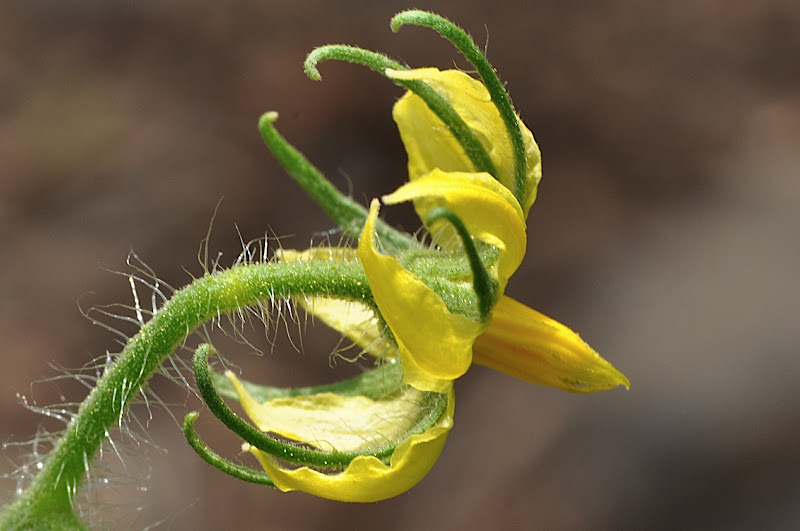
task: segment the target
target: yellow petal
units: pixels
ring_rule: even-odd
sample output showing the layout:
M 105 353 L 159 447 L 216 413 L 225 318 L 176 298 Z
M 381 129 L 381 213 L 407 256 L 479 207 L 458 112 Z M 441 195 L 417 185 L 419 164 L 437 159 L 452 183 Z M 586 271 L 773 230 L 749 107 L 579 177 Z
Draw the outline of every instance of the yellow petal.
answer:
M 346 502 L 374 502 L 390 498 L 406 492 L 424 477 L 439 457 L 453 424 L 454 394 L 450 383 L 448 390 L 448 405 L 446 411 L 435 425 L 421 434 L 413 435 L 397 446 L 388 466 L 373 456 L 358 456 L 342 473 L 326 474 L 306 467 L 290 470 L 281 467 L 273 457 L 248 445 L 244 447 L 256 456 L 267 474 L 277 487 L 283 491 L 299 490 L 319 497 Z
M 297 300 L 307 312 L 333 329 L 340 332 L 357 346 L 365 353 L 379 358 L 392 355 L 395 351 L 382 336 L 374 310 L 368 306 L 360 303 L 349 301 L 319 297 Z
M 471 346 L 476 337 L 485 330 L 485 324 L 473 321 L 464 316 L 451 313 L 438 295 L 420 280 L 400 265 L 394 257 L 381 255 L 376 248 L 375 229 L 379 206 L 378 200 L 373 200 L 368 218 L 358 244 L 358 257 L 363 266 L 376 304 L 393 334 L 398 345 L 406 383 L 420 390 L 440 392 L 444 382 L 458 378 L 469 368 L 472 358 Z
M 535 383 L 551 386 L 570 392 L 585 393 L 609 389 L 622 385 L 629 389 L 629 382 L 626 377 L 600 356 L 575 333 L 563 325 L 504 295 L 495 306 L 493 316 L 487 331 L 476 340 L 473 347 L 474 362 L 506 373 L 518 378 Z
M 395 354 L 396 350 L 383 338 L 378 325 L 378 320 L 373 309 L 362 303 L 322 297 L 298 297 L 293 299 L 311 315 L 333 329 L 340 332 L 366 353 L 376 357 L 382 357 Z M 275 257 L 284 262 L 327 261 L 352 261 L 357 260 L 355 249 L 343 247 L 316 247 L 302 251 L 281 249 L 275 251 Z
M 323 247 L 314 247 L 306 250 L 300 251 L 289 249 L 277 249 L 274 256 L 281 261 L 286 262 L 328 261 L 356 261 L 356 256 L 355 249 L 344 247 L 334 247 L 327 246 Z
M 463 72 L 454 70 L 440 71 L 434 67 L 402 71 L 387 70 L 387 76 L 396 79 L 417 79 L 425 82 L 446 99 L 472 130 L 489 155 L 497 170 L 500 182 L 510 190 L 514 190 L 515 177 L 513 148 L 502 118 L 493 103 L 484 85 Z M 394 106 L 393 113 L 409 158 L 408 169 L 412 181 L 434 170 L 472 172 L 475 168 L 459 144 L 439 118 L 433 114 L 421 98 L 408 91 Z M 541 161 L 540 152 L 528 128 L 519 120 L 526 152 L 527 166 L 525 193 L 522 207 L 525 217 L 535 200 L 538 183 L 541 178 Z
M 516 200 L 511 192 L 486 173 L 445 172 L 438 170 L 433 170 L 428 174 L 404 185 L 396 191 L 382 198 L 386 204 L 393 204 L 414 199 L 417 209 L 424 220 L 430 210 L 436 207 L 444 206 L 455 212 L 465 224 L 468 232 L 478 239 L 499 249 L 498 274 L 502 289 L 506 281 L 519 266 L 525 254 L 527 241 L 524 217 Z M 437 229 L 430 227 L 434 234 Z
M 238 395 L 241 406 L 256 427 L 263 432 L 271 432 L 293 440 L 305 443 L 324 451 L 350 452 L 378 448 L 398 440 L 412 429 L 419 416 L 420 405 L 424 397 L 422 392 L 407 386 L 396 395 L 390 395 L 378 400 L 360 396 L 342 396 L 332 393 L 321 393 L 313 395 L 279 398 L 260 403 L 253 398 L 234 374 L 229 371 L 225 375 L 231 382 Z

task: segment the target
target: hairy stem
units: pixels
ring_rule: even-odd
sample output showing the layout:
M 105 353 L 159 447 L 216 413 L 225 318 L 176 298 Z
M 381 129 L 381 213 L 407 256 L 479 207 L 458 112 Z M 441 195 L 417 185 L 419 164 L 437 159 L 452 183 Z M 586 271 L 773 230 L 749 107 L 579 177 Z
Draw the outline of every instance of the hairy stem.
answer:
M 111 430 L 120 425 L 130 404 L 160 364 L 195 330 L 206 321 L 262 300 L 304 295 L 319 295 L 372 303 L 372 297 L 360 263 L 340 261 L 336 262 L 267 263 L 244 265 L 200 278 L 176 293 L 140 331 L 130 339 L 114 363 L 109 366 L 95 387 L 83 402 L 54 449 L 46 458 L 42 469 L 25 491 L 0 516 L 0 529 L 80 529 L 81 525 L 72 510 L 72 502 L 94 456 Z

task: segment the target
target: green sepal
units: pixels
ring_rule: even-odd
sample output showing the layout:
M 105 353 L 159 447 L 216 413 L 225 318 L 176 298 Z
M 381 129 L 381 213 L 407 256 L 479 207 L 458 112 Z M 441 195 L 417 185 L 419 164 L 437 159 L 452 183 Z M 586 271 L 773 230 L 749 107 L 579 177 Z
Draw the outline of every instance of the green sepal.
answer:
M 513 192 L 519 203 L 523 206 L 527 179 L 527 162 L 524 142 L 517 115 L 513 107 L 510 97 L 505 89 L 496 72 L 483 53 L 470 36 L 461 28 L 449 20 L 437 14 L 419 10 L 408 10 L 397 14 L 391 19 L 390 24 L 392 31 L 396 32 L 406 24 L 418 25 L 430 28 L 452 43 L 474 67 L 486 87 L 493 102 L 504 122 L 514 150 L 515 176 L 515 183 Z
M 272 111 L 263 114 L 259 121 L 259 130 L 265 144 L 284 168 L 295 180 L 321 207 L 342 230 L 355 240 L 359 237 L 368 214 L 365 208 L 340 192 L 336 188 L 301 152 L 288 143 L 273 125 L 278 118 L 278 113 Z M 400 249 L 412 247 L 418 244 L 411 236 L 392 227 L 384 222 L 378 222 L 377 231 L 388 244 Z
M 329 60 L 339 60 L 365 66 L 384 76 L 386 69 L 403 70 L 407 67 L 383 54 L 354 46 L 333 44 L 318 47 L 312 50 L 308 55 L 304 63 L 304 71 L 309 78 L 318 81 L 322 79 L 318 69 L 319 62 Z
M 265 485 L 266 486 L 275 487 L 274 483 L 267 475 L 260 471 L 234 463 L 224 458 L 206 446 L 194 430 L 194 424 L 199 416 L 198 412 L 194 411 L 186 415 L 183 427 L 183 432 L 187 442 L 204 461 L 227 474 L 247 482 Z
M 443 277 L 454 281 L 469 279 L 472 273 L 470 261 L 467 255 L 461 250 L 451 251 L 432 248 L 414 249 L 400 252 L 395 256 L 399 263 L 419 277 Z M 491 267 L 498 259 L 500 254 L 497 248 L 480 241 L 473 240 L 481 261 L 486 267 Z
M 418 409 L 419 415 L 408 431 L 396 439 L 363 451 L 346 452 L 317 450 L 301 443 L 283 442 L 263 433 L 241 419 L 226 406 L 214 386 L 208 366 L 208 356 L 214 352 L 213 347 L 208 344 L 203 344 L 196 349 L 193 361 L 195 377 L 201 396 L 211 412 L 230 429 L 250 445 L 285 462 L 314 467 L 323 470 L 336 471 L 344 468 L 358 456 L 373 456 L 388 464 L 390 458 L 396 446 L 412 435 L 421 433 L 433 426 L 445 411 L 447 406 L 447 395 L 428 392 L 424 393 Z M 374 378 L 363 378 L 349 385 L 351 393 L 353 385 L 362 385 L 375 394 L 381 386 L 376 378 L 381 374 L 377 373 Z M 379 397 L 387 400 L 400 393 L 403 386 L 397 386 L 392 393 Z M 213 465 L 213 459 L 207 459 L 203 452 L 198 452 L 206 461 Z
M 425 221 L 425 226 L 431 226 L 436 220 L 443 219 L 447 220 L 455 229 L 462 241 L 463 250 L 469 262 L 473 277 L 472 282 L 474 290 L 478 299 L 478 307 L 482 320 L 487 319 L 494 305 L 497 293 L 497 282 L 489 274 L 482 261 L 475 243 L 462 220 L 454 211 L 445 207 L 439 207 L 430 211 Z
M 197 348 L 193 359 L 195 379 L 202 397 L 211 412 L 231 430 L 248 443 L 254 447 L 286 462 L 323 468 L 344 468 L 356 457 L 360 455 L 372 455 L 386 461 L 394 450 L 394 446 L 388 445 L 376 448 L 369 452 L 326 452 L 302 446 L 298 444 L 280 441 L 261 432 L 251 425 L 244 421 L 229 409 L 215 389 L 210 377 L 207 361 L 209 354 L 213 353 L 213 347 L 208 344 L 204 344 Z
M 401 265 L 437 293 L 444 302 L 450 312 L 460 314 L 476 320 L 483 320 L 486 315 L 484 307 L 486 303 L 481 303 L 474 282 L 474 270 L 468 255 L 463 249 L 448 251 L 428 247 L 428 249 L 417 249 L 399 252 L 395 257 Z M 499 251 L 494 247 L 479 241 L 472 240 L 478 257 L 483 268 L 490 268 L 499 259 Z M 484 290 L 488 295 L 483 297 L 494 305 L 494 294 L 489 294 L 491 290 Z M 487 286 L 494 283 L 492 278 L 489 283 L 484 282 Z
M 485 172 L 497 178 L 498 174 L 494 163 L 483 145 L 474 134 L 472 130 L 446 99 L 425 82 L 418 80 L 402 80 L 388 77 L 394 82 L 419 96 L 433 113 L 442 121 L 462 148 L 472 163 L 476 172 Z M 321 79 L 317 66 L 320 61 L 334 59 L 363 65 L 385 76 L 387 69 L 398 70 L 407 70 L 407 67 L 379 53 L 348 45 L 327 45 L 315 49 L 309 53 L 304 66 L 306 74 L 312 79 L 317 80 Z

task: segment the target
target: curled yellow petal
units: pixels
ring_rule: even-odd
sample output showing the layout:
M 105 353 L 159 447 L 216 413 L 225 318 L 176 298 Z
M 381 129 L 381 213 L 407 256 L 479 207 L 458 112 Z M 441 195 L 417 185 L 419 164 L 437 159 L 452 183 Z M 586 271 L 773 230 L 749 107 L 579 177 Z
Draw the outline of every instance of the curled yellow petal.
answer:
M 448 403 L 447 408 L 436 424 L 422 433 L 413 435 L 398 445 L 391 456 L 389 466 L 373 456 L 358 456 L 343 472 L 327 474 L 304 466 L 293 470 L 284 468 L 271 456 L 248 445 L 243 447 L 255 455 L 267 474 L 277 487 L 283 491 L 299 490 L 319 497 L 346 502 L 374 502 L 390 498 L 406 492 L 424 477 L 439 457 L 453 424 L 454 400 L 452 384 L 447 387 Z M 360 421 L 348 413 L 346 421 Z M 343 406 L 359 408 L 358 404 L 352 403 Z M 391 425 L 385 425 L 385 429 L 392 429 Z M 374 419 L 380 424 L 381 419 Z
M 493 317 L 486 332 L 475 340 L 473 348 L 474 362 L 506 373 L 518 378 L 535 383 L 551 386 L 570 392 L 585 393 L 610 389 L 622 385 L 629 389 L 629 380 L 609 363 L 601 357 L 575 333 L 563 325 L 538 312 L 504 295 L 499 300 L 494 309 Z
M 359 241 L 357 253 L 366 275 L 376 304 L 393 334 L 399 348 L 406 383 L 420 390 L 441 392 L 448 381 L 456 379 L 466 372 L 472 361 L 472 344 L 485 328 L 485 324 L 450 312 L 440 297 L 420 280 L 400 265 L 394 257 L 380 254 L 376 246 L 375 227 L 379 206 L 378 200 L 373 200 L 368 218 Z
M 497 273 L 503 288 L 506 281 L 519 266 L 525 254 L 527 241 L 524 217 L 518 203 L 511 192 L 488 174 L 480 173 L 446 172 L 436 169 L 424 176 L 405 184 L 393 193 L 382 198 L 386 204 L 394 204 L 410 200 L 414 201 L 423 220 L 429 211 L 436 207 L 444 206 L 455 212 L 465 224 L 467 229 L 474 237 L 499 249 L 501 253 Z M 436 228 L 429 227 L 434 233 Z
M 492 102 L 487 90 L 481 82 L 460 71 L 454 70 L 440 71 L 434 67 L 403 71 L 387 70 L 387 76 L 396 79 L 414 79 L 424 81 L 445 98 L 471 129 L 488 153 L 498 172 L 498 179 L 508 189 L 514 190 L 514 157 L 511 141 L 499 112 Z M 409 158 L 408 167 L 410 179 L 414 180 L 437 168 L 443 171 L 474 172 L 474 167 L 460 145 L 441 121 L 418 96 L 408 91 L 394 106 L 393 113 Z M 541 156 L 532 134 L 520 120 L 520 127 L 526 152 L 527 166 L 525 193 L 522 208 L 525 218 L 535 200 L 538 184 L 541 177 Z
M 272 399 L 262 403 L 255 400 L 232 372 L 228 371 L 226 375 L 236 391 L 243 410 L 257 428 L 263 432 L 271 432 L 293 440 L 305 443 L 321 450 L 330 452 L 337 451 L 343 452 L 362 451 L 387 446 L 400 439 L 414 427 L 422 407 L 424 393 L 413 388 L 406 386 L 397 393 L 376 400 L 363 396 L 343 396 L 330 392 Z

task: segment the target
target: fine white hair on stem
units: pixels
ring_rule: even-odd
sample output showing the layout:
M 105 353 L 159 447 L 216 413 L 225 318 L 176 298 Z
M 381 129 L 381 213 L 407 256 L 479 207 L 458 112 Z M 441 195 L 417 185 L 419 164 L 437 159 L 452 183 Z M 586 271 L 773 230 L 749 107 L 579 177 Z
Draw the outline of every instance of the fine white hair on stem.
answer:
M 108 527 L 108 517 L 115 512 L 123 515 L 130 511 L 130 507 L 120 507 L 115 510 L 100 500 L 110 485 L 117 485 L 126 489 L 143 487 L 148 484 L 150 476 L 145 458 L 149 451 L 160 450 L 139 423 L 138 406 L 134 405 L 128 413 L 121 417 L 115 430 L 106 432 L 106 438 L 93 462 L 84 458 L 85 478 L 79 490 L 76 485 L 69 486 L 69 492 L 78 513 L 92 527 Z M 4 477 L 16 481 L 15 495 L 19 495 L 42 467 L 45 458 L 74 416 L 80 404 L 75 401 L 69 401 L 60 390 L 60 385 L 76 382 L 82 387 L 91 389 L 113 357 L 108 355 L 92 360 L 81 369 L 71 369 L 51 364 L 51 368 L 59 374 L 30 383 L 27 394 L 18 394 L 19 402 L 27 409 L 42 416 L 47 420 L 38 427 L 35 435 L 29 441 L 7 442 L 2 445 L 3 453 L 15 469 Z M 61 401 L 45 406 L 39 405 L 35 397 L 43 386 L 51 393 L 54 388 Z
M 78 511 L 92 527 L 109 527 L 108 508 L 95 501 L 105 497 L 105 491 L 112 485 L 145 488 L 152 475 L 149 468 L 142 465 L 144 450 L 160 450 L 148 434 L 155 410 L 164 410 L 177 427 L 182 424 L 174 406 L 161 397 L 158 382 L 151 381 L 139 390 L 138 383 L 144 373 L 129 375 L 114 392 L 115 405 L 131 404 L 105 433 L 106 437 L 93 463 L 88 455 L 84 460 L 85 478 L 79 490 L 79 480 L 69 487 Z M 270 293 L 270 297 L 227 313 L 219 312 L 198 330 L 201 342 L 221 334 L 262 355 L 267 348 L 270 352 L 277 347 L 279 331 L 296 352 L 304 353 L 303 337 L 311 320 L 303 308 L 304 293 L 292 298 Z M 88 320 L 110 332 L 122 346 L 155 316 L 177 291 L 162 279 L 134 252 L 130 251 L 126 259 L 128 271 L 112 273 L 123 277 L 130 291 L 130 299 L 124 302 L 79 309 Z M 73 420 L 80 404 L 61 395 L 57 404 L 42 406 L 35 401 L 33 385 L 30 392 L 19 396 L 20 402 L 31 411 L 43 416 L 50 431 L 39 429 L 33 439 L 25 443 L 7 443 L 2 446 L 23 455 L 10 476 L 16 480 L 18 494 L 30 482 L 66 426 Z M 104 355 L 92 360 L 79 370 L 53 366 L 58 374 L 35 384 L 57 385 L 62 382 L 76 382 L 81 391 L 93 389 L 97 381 L 120 356 L 107 351 Z M 185 339 L 176 353 L 167 357 L 155 372 L 186 391 L 186 403 L 196 394 L 189 357 L 181 354 L 182 349 L 191 349 L 198 338 Z M 277 261 L 275 251 L 281 249 L 282 241 L 273 234 L 247 241 L 236 226 L 242 249 L 230 267 Z M 340 260 L 352 254 L 352 239 L 337 229 L 313 235 L 311 247 L 327 247 L 330 261 Z M 330 366 L 338 359 L 354 362 L 364 359 L 363 350 L 341 334 L 328 358 Z M 210 227 L 198 255 L 204 275 L 223 270 L 220 252 L 212 259 L 209 249 Z M 224 364 L 231 363 L 221 354 L 218 358 Z M 263 334 L 263 338 L 253 338 L 254 332 Z M 377 349 L 371 344 L 368 348 L 373 354 Z

